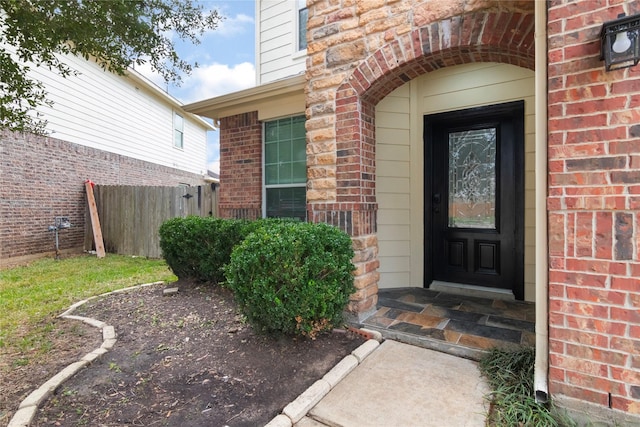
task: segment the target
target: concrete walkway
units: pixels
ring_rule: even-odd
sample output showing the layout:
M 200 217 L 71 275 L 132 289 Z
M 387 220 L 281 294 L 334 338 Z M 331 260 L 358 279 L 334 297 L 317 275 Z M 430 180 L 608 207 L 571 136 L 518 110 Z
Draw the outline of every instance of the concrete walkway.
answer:
M 447 354 L 394 341 L 386 340 L 378 347 L 314 406 L 307 415 L 294 425 L 301 427 L 342 426 L 346 427 L 385 426 L 414 426 L 483 427 L 488 408 L 485 397 L 489 390 L 487 385 L 481 377 L 475 362 Z

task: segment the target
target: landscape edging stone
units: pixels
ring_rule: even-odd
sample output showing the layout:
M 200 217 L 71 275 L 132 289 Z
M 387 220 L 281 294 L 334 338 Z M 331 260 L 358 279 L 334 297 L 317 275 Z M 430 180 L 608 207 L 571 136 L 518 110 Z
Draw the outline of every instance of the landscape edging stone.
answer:
M 368 356 L 381 345 L 382 336 L 376 336 L 377 339 L 370 339 L 363 343 L 350 354 L 346 356 L 326 374 L 322 379 L 317 381 L 284 408 L 282 413 L 273 418 L 265 427 L 287 427 L 295 425 L 300 420 L 345 377 L 359 365 Z
M 64 368 L 27 396 L 20 404 L 18 409 L 9 422 L 8 427 L 28 427 L 33 420 L 39 405 L 51 395 L 57 388 L 83 368 L 99 358 L 115 345 L 117 339 L 114 327 L 98 320 L 86 317 L 71 314 L 79 307 L 93 299 L 148 286 L 163 284 L 165 282 L 157 281 L 116 290 L 88 298 L 73 304 L 64 312 L 57 317 L 81 321 L 93 327 L 100 329 L 103 337 L 103 341 L 100 347 L 86 354 L 78 361 L 70 364 Z

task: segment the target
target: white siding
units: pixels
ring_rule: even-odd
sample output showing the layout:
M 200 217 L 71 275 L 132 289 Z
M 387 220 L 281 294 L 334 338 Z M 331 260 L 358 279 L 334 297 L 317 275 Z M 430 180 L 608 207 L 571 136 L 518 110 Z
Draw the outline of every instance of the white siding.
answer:
M 306 51 L 297 52 L 296 40 L 297 0 L 258 0 L 256 10 L 256 18 L 257 26 L 256 30 L 257 62 L 257 85 L 263 84 L 305 72 Z
M 531 301 L 535 298 L 534 263 L 535 212 L 534 205 L 534 75 L 532 71 L 505 64 L 478 63 L 446 68 L 422 76 L 402 86 L 383 99 L 376 108 L 376 140 L 377 190 L 379 209 L 378 237 L 381 279 L 378 285 L 382 288 L 410 286 L 423 287 L 424 250 L 423 233 L 424 172 L 423 115 L 523 99 L 525 103 L 525 299 Z
M 137 83 L 132 79 L 104 71 L 96 63 L 73 56 L 64 57 L 64 62 L 81 74 L 64 78 L 44 67 L 34 68 L 29 75 L 42 82 L 48 93 L 47 98 L 55 103 L 51 106 L 43 106 L 38 110 L 48 122 L 46 130 L 55 138 L 198 174 L 206 173 L 206 128 L 204 124 L 143 84 Z M 184 149 L 173 147 L 173 118 L 174 110 L 184 118 Z

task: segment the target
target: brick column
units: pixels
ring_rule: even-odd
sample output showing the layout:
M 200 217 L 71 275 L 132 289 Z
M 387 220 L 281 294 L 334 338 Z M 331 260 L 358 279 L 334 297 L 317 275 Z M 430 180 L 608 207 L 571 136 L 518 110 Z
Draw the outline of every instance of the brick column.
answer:
M 550 2 L 548 18 L 549 108 L 549 298 L 550 391 L 554 397 L 591 403 L 593 413 L 600 409 L 609 416 L 617 416 L 609 408 L 636 415 L 640 413 L 640 124 L 640 67 L 606 73 L 600 58 L 600 32 L 603 22 L 615 19 L 621 12 L 630 15 L 640 13 L 640 1 L 600 2 L 558 1 Z
M 337 227 L 349 234 L 352 238 L 355 255 L 353 261 L 356 266 L 354 284 L 357 290 L 351 297 L 347 310 L 350 320 L 358 322 L 374 312 L 377 302 L 377 297 L 379 274 L 377 270 L 379 266 L 378 255 L 378 244 L 376 235 L 377 215 L 377 208 L 376 204 L 358 203 L 315 203 L 309 205 L 308 212 L 309 222 L 323 222 Z
M 219 215 L 223 218 L 232 218 L 255 219 L 261 217 L 262 209 L 262 127 L 259 121 L 257 112 L 252 112 L 221 118 L 220 123 L 220 139 L 221 143 L 220 156 L 221 167 L 220 172 Z

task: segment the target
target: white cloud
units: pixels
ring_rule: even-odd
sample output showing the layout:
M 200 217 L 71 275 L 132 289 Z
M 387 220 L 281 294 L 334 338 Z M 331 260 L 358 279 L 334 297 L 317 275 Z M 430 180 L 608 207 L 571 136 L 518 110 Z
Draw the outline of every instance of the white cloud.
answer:
M 184 103 L 189 103 L 233 92 L 255 86 L 255 66 L 249 62 L 244 62 L 239 64 L 233 65 L 214 63 L 207 65 L 201 65 L 193 70 L 190 76 L 183 76 L 183 81 L 180 87 L 170 85 L 168 89 L 170 93 Z M 142 65 L 135 66 L 135 70 L 163 90 L 167 91 L 167 86 L 162 76 L 153 70 L 148 62 Z
M 207 135 L 207 169 L 219 173 L 220 171 L 220 157 L 219 146 L 220 148 L 219 139 L 219 131 L 209 131 Z
M 163 77 L 160 74 L 153 70 L 148 60 L 144 64 L 132 66 L 133 69 L 155 84 L 161 88 L 166 91 L 167 87 Z
M 247 61 L 239 64 L 233 65 L 214 63 L 194 69 L 192 75 L 186 78 L 182 87 L 172 89 L 173 94 L 186 103 L 195 102 L 255 86 L 255 66 Z M 220 173 L 219 131 L 208 133 L 207 150 L 207 169 Z
M 220 173 L 220 162 L 221 161 L 217 160 L 208 163 L 208 170 L 209 170 L 218 174 Z
M 252 27 L 254 24 L 254 17 L 241 13 L 234 16 L 225 16 L 225 19 L 221 21 L 216 29 L 207 34 L 218 35 L 225 37 L 235 36 L 245 32 L 248 27 Z
M 194 69 L 192 75 L 185 78 L 182 87 L 178 89 L 180 93 L 178 96 L 184 103 L 189 103 L 237 91 L 255 86 L 255 68 L 253 64 L 248 62 L 244 62 L 239 64 L 233 65 L 215 63 L 208 65 L 202 65 L 198 68 Z

